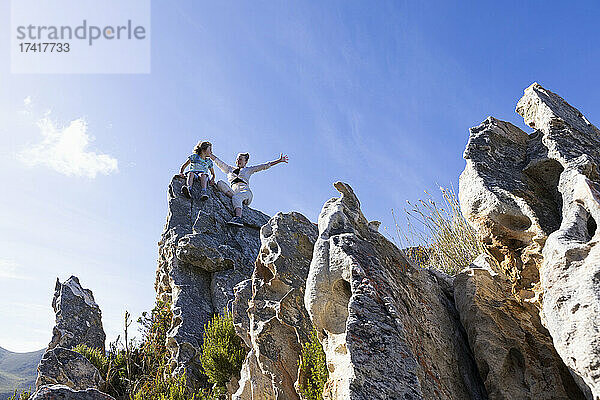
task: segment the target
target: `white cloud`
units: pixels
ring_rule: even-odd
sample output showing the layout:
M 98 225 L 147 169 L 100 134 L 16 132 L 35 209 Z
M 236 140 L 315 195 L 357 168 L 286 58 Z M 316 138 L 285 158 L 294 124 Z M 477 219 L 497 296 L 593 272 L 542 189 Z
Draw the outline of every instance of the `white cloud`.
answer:
M 0 259 L 0 279 L 16 279 L 27 280 L 32 278 L 22 275 L 19 271 L 18 264 L 11 260 Z
M 117 159 L 107 154 L 100 154 L 88 149 L 89 144 L 94 139 L 87 133 L 88 123 L 82 118 L 71 121 L 67 127 L 58 127 L 55 122 L 44 116 L 37 124 L 43 137 L 41 142 L 21 151 L 17 156 L 21 161 L 30 166 L 42 165 L 68 176 L 85 176 L 91 178 L 95 178 L 97 174 L 107 175 L 118 171 L 118 163 Z
M 23 102 L 25 106 L 29 106 L 32 102 L 32 100 L 31 96 L 27 96 L 24 100 Z

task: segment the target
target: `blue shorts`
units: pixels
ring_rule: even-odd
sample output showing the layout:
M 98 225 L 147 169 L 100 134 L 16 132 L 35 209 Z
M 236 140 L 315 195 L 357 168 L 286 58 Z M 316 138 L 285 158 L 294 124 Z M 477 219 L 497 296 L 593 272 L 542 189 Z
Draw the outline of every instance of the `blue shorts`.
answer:
M 190 173 L 194 173 L 196 177 L 199 177 L 203 174 L 208 176 L 208 172 L 202 171 L 196 171 L 188 170 L 187 172 L 186 170 L 186 175 Z

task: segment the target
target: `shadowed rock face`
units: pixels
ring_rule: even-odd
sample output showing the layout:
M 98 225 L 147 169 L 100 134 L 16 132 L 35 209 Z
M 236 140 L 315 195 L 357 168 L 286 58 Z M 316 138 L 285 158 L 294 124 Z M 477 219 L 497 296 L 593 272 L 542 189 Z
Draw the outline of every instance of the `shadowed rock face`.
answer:
M 597 222 L 600 218 L 600 177 L 598 170 L 600 159 L 600 131 L 576 109 L 568 104 L 559 96 L 534 83 L 525 90 L 516 110 L 535 131 L 529 135 L 508 123 L 489 118 L 480 126 L 472 129 L 465 155 L 467 165 L 460 179 L 460 198 L 462 211 L 479 232 L 499 265 L 495 270 L 509 279 L 517 299 L 529 301 L 541 308 L 542 321 L 548 329 L 556 349 L 587 398 L 600 398 L 600 281 Z
M 52 305 L 56 315 L 56 323 L 53 329 L 53 337 L 48 346 L 48 350 L 58 347 L 70 349 L 80 344 L 84 344 L 92 348 L 98 348 L 104 351 L 106 336 L 102 326 L 100 309 L 95 302 L 91 291 L 82 287 L 77 277 L 72 276 L 62 284 L 57 278 Z
M 245 362 L 238 392 L 234 394 L 233 399 L 299 399 L 294 386 L 298 378 L 298 362 L 303 343 L 308 341 L 311 328 L 310 318 L 304 305 L 305 286 L 317 233 L 317 227 L 301 214 L 294 212 L 286 214 L 278 213 L 261 228 L 261 246 L 251 281 L 239 284 L 234 306 L 235 324 L 241 327 L 247 326 L 247 330 L 241 329 L 242 337 L 251 349 Z
M 164 232 L 160 241 L 156 283 L 157 298 L 171 302 L 173 314 L 172 326 L 168 334 L 167 346 L 171 354 L 171 364 L 176 375 L 185 372 L 189 384 L 195 387 L 202 377 L 198 358 L 204 326 L 214 313 L 221 313 L 234 299 L 233 289 L 235 285 L 251 276 L 260 245 L 259 228 L 269 220 L 267 215 L 244 206 L 243 213 L 245 227 L 239 228 L 227 225 L 233 214 L 231 199 L 209 186 L 209 200 L 199 201 L 200 183 L 196 180 L 192 191 L 193 199 L 186 198 L 180 193 L 184 180 L 174 176 L 168 188 L 168 214 Z
M 488 255 L 482 254 L 468 267 L 454 278 L 454 291 L 455 303 L 466 331 L 490 399 L 573 400 L 584 399 L 573 378 L 555 350 L 547 330 L 542 326 L 537 308 L 530 303 L 517 301 L 511 292 L 510 282 L 503 276 L 496 273 L 490 268 L 493 262 Z
M 370 226 L 360 210 L 360 204 L 349 185 L 339 182 L 334 185 L 343 196 L 326 201 L 319 217 L 319 235 L 315 245 L 306 288 L 305 303 L 313 322 L 320 334 L 326 355 L 330 375 L 325 390 L 325 399 L 483 399 L 487 398 L 451 299 L 442 289 L 435 275 L 426 270 L 417 269 L 408 262 L 401 251 Z

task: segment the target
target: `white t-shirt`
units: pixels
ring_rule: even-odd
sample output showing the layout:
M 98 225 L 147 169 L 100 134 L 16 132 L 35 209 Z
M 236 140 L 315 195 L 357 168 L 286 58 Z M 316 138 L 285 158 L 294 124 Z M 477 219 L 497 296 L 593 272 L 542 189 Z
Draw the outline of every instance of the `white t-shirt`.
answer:
M 240 179 L 244 185 L 249 185 L 249 181 L 250 177 L 253 173 L 265 170 L 271 167 L 271 163 L 266 163 L 253 166 L 248 166 L 241 168 L 234 167 L 227 164 L 215 156 L 214 161 L 218 168 L 222 171 L 227 175 L 227 179 L 230 185 L 231 186 L 235 184 L 236 179 Z

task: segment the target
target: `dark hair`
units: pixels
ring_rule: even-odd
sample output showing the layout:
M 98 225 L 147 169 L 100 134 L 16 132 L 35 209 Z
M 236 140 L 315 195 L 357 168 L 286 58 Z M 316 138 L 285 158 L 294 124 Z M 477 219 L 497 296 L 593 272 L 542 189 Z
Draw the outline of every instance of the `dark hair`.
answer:
M 241 156 L 245 157 L 247 163 L 249 161 L 249 157 L 250 157 L 249 153 L 239 153 L 238 156 Z
M 201 152 L 213 145 L 210 142 L 206 141 L 200 141 L 194 148 L 194 152 L 199 155 L 201 154 Z

